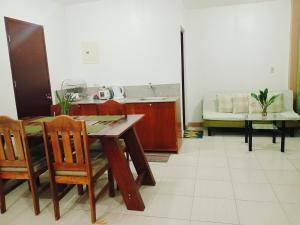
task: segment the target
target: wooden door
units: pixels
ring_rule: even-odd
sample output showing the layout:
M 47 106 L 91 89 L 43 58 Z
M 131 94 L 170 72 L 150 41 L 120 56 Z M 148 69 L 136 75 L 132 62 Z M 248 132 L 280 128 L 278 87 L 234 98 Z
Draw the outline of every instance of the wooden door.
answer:
M 52 101 L 46 50 L 43 26 L 38 25 L 5 17 L 5 22 L 11 67 L 18 117 L 21 118 L 32 116 L 46 116 L 50 115 L 50 108 Z

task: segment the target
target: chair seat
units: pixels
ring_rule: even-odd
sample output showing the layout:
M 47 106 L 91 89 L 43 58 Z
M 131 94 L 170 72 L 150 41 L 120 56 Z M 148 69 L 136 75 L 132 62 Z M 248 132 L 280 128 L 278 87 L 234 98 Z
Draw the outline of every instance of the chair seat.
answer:
M 97 174 L 97 173 L 108 165 L 108 161 L 104 155 L 103 152 L 99 152 L 93 151 L 94 152 L 90 152 L 90 157 L 93 176 Z M 87 176 L 87 172 L 85 171 L 64 170 L 63 170 L 59 171 L 57 171 L 56 174 L 58 176 Z
M 33 157 L 32 159 L 33 167 L 33 171 L 36 172 L 41 170 L 42 169 L 47 167 L 47 164 L 46 159 L 43 155 L 43 157 Z M 25 172 L 27 171 L 27 167 L 0 167 L 0 172 Z

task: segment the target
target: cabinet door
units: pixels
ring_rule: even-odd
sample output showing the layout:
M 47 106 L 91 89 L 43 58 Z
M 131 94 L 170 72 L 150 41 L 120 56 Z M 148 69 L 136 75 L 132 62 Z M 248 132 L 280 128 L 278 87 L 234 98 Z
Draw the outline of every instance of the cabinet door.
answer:
M 83 115 L 96 115 L 98 114 L 97 105 L 95 104 L 81 104 L 80 107 L 80 114 Z
M 152 104 L 146 103 L 128 103 L 127 105 L 126 103 L 126 108 L 127 114 L 144 114 L 144 115 L 143 119 L 136 124 L 136 128 L 138 136 L 144 149 L 151 149 L 155 148 L 154 142 L 153 121 L 153 116 L 151 110 Z
M 173 151 L 177 149 L 177 142 L 176 119 L 176 107 L 175 103 L 171 102 L 167 102 L 165 103 L 158 103 L 152 104 L 151 110 L 152 118 L 154 124 L 153 128 L 153 132 L 155 136 L 154 140 L 154 144 L 156 148 L 156 149 L 166 151 Z

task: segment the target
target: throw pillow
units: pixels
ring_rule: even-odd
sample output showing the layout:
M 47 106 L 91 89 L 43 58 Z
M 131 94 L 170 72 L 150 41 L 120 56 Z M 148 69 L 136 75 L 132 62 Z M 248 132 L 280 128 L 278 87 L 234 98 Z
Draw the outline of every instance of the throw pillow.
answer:
M 233 113 L 248 113 L 249 111 L 249 103 L 248 94 L 237 94 L 233 96 Z
M 282 112 L 284 107 L 283 104 L 283 94 L 281 93 L 270 93 L 269 99 L 270 98 L 274 95 L 279 95 L 275 100 L 273 104 L 272 104 L 268 107 L 267 112 L 274 113 L 278 113 Z
M 224 94 L 221 94 L 217 95 L 218 108 L 218 112 L 227 113 L 231 113 L 233 112 L 233 108 L 232 95 Z
M 262 111 L 261 107 L 257 100 L 252 97 L 250 93 L 249 98 L 249 112 L 250 114 L 257 113 L 261 113 Z

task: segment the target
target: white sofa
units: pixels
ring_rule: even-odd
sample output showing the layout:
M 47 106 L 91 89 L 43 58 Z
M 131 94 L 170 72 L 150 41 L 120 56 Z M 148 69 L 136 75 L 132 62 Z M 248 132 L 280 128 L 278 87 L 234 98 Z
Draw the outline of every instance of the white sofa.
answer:
M 250 99 L 250 92 L 211 92 L 206 94 L 203 100 L 203 114 L 204 126 L 208 128 L 215 127 L 234 127 L 241 128 L 244 126 L 245 116 L 249 113 L 228 113 L 218 112 L 218 103 L 217 96 L 221 94 L 228 94 L 232 95 L 237 94 L 249 94 Z M 282 112 L 278 112 L 277 114 L 281 114 L 289 118 L 296 118 L 300 116 L 294 112 L 293 107 L 293 95 L 292 91 L 288 90 L 283 91 L 274 91 L 274 92 L 283 94 L 283 108 L 284 108 Z M 299 127 L 296 124 L 288 127 Z

